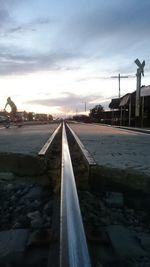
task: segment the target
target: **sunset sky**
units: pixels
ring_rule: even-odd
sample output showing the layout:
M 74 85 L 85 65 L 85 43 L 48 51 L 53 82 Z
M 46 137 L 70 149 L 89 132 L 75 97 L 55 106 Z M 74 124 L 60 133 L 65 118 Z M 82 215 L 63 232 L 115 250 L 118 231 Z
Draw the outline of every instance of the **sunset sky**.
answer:
M 0 109 L 4 108 L 8 95 L 15 102 L 19 110 L 23 110 L 44 113 L 48 113 L 58 116 L 84 112 L 86 103 L 87 111 L 97 104 L 101 104 L 107 109 L 112 98 L 118 97 L 118 79 L 112 79 L 111 76 L 124 75 L 129 75 L 128 79 L 121 79 L 121 95 L 129 92 L 133 92 L 136 88 L 136 71 L 137 67 L 134 61 L 137 57 L 142 62 L 144 59 L 146 63 L 145 70 L 145 75 L 142 79 L 142 84 L 146 85 L 150 85 L 150 0 L 130 0 L 54 0 L 0 0 Z

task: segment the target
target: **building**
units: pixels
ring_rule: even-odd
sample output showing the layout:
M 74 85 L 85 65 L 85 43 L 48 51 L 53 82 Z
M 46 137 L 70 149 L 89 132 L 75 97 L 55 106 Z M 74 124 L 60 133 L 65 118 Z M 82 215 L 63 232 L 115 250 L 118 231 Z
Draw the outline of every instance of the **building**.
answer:
M 110 118 L 108 118 L 108 115 L 104 114 L 103 116 L 105 122 L 105 117 L 107 117 L 107 120 L 111 120 L 111 124 L 121 125 L 126 126 L 135 126 L 146 127 L 150 127 L 150 85 L 148 86 L 142 86 L 140 92 L 140 116 L 137 118 L 135 115 L 136 94 L 136 91 L 132 92 L 133 93 L 128 93 L 120 98 L 116 98 L 111 100 L 109 107 L 111 109 L 111 113 L 109 113 Z

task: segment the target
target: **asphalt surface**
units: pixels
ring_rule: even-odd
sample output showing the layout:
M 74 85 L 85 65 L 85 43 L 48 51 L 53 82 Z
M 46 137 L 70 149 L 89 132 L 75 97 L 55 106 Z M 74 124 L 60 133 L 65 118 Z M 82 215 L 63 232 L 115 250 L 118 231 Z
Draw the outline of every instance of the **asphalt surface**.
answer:
M 13 126 L 7 129 L 1 125 L 0 126 L 0 153 L 5 153 L 3 152 L 12 153 L 19 153 L 29 155 L 37 155 L 38 153 L 51 135 L 58 126 L 57 122 L 56 124 L 52 123 L 54 124 L 33 125 L 24 125 L 20 128 Z
M 150 135 L 148 134 L 136 131 L 131 131 L 128 129 L 123 129 L 101 125 L 95 124 L 70 124 L 71 127 L 75 132 L 98 165 L 103 166 L 114 168 L 130 170 L 134 170 L 147 175 L 150 175 Z M 13 126 L 8 129 L 6 129 L 0 125 L 0 153 L 17 153 L 25 155 L 30 155 L 34 156 L 38 154 L 38 153 L 59 124 L 53 124 L 33 125 L 25 125 L 19 128 Z
M 132 131 L 125 129 L 123 129 L 94 124 L 70 124 L 71 127 L 79 137 L 83 144 L 90 153 L 98 165 L 108 167 L 128 170 L 135 171 L 142 174 L 150 175 L 150 135 L 145 133 Z

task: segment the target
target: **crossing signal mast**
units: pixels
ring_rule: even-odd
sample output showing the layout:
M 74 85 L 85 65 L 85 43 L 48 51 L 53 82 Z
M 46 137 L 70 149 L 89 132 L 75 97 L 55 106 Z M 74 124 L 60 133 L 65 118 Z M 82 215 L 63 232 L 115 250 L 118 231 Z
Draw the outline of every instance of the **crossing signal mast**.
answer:
M 141 73 L 144 77 L 144 72 L 145 60 L 143 60 L 142 64 L 137 57 L 137 59 L 135 61 L 136 65 L 138 66 L 136 76 L 137 76 L 137 80 L 136 95 L 135 111 L 135 116 L 138 117 L 140 116 L 140 97 L 141 81 Z

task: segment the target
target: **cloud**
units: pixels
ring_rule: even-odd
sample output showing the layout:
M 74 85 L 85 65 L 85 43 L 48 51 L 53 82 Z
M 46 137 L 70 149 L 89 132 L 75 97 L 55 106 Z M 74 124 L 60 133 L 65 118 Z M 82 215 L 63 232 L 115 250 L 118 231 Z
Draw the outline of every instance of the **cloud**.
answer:
M 36 19 L 27 23 L 14 27 L 10 27 L 8 30 L 5 34 L 6 35 L 8 35 L 12 33 L 17 33 L 29 31 L 35 31 L 39 30 L 39 27 L 45 25 L 52 24 L 53 22 L 54 21 L 50 18 L 48 18 L 40 17 Z
M 66 63 L 66 65 L 63 63 L 69 60 L 71 60 L 76 59 L 78 55 L 76 53 L 66 52 L 49 53 L 39 54 L 41 53 L 31 53 L 31 51 L 28 55 L 27 51 L 22 51 L 21 49 L 17 51 L 15 47 L 9 46 L 0 46 L 0 72 L 2 75 L 21 74 L 38 71 L 45 70 L 62 70 L 60 69 L 67 70 L 71 70 L 80 68 L 76 64 L 75 66 Z
M 84 109 L 85 102 L 88 106 L 88 109 L 94 106 L 96 102 L 97 103 L 100 103 L 100 96 L 92 95 L 85 95 L 83 96 L 68 92 L 63 92 L 60 97 L 54 98 L 49 98 L 47 95 L 47 98 L 43 99 L 36 99 L 29 101 L 24 102 L 24 104 L 37 105 L 39 105 L 51 107 L 56 107 L 64 111 L 67 110 L 71 110 L 75 111 L 77 107 L 79 111 Z M 102 96 L 102 98 L 101 101 L 103 98 Z M 95 100 L 98 99 L 97 101 Z M 93 102 L 94 100 L 94 104 Z
M 87 97 L 85 96 L 83 97 L 79 95 L 73 93 L 67 92 L 63 92 L 62 95 L 56 98 L 37 99 L 26 102 L 27 103 L 34 104 L 38 105 L 36 104 L 47 106 L 51 105 L 52 106 L 61 106 L 65 105 L 64 106 L 69 103 L 69 105 L 74 105 L 74 104 L 83 102 L 83 100 Z M 93 99 L 93 96 L 88 96 L 88 98 L 91 102 L 91 99 Z
M 9 23 L 10 21 L 10 16 L 7 10 L 2 6 L 0 8 L 0 27 L 3 27 L 4 25 Z M 0 3 L 1 5 L 1 1 Z
M 80 14 L 75 14 L 75 16 L 70 18 L 66 21 L 65 36 L 69 43 L 71 48 L 79 49 L 79 46 L 82 52 L 87 53 L 91 56 L 101 57 L 102 59 L 115 54 L 118 55 L 118 54 L 122 55 L 125 53 L 130 54 L 135 53 L 135 49 L 138 50 L 141 55 L 144 51 L 139 51 L 146 45 L 148 46 L 150 39 L 149 35 L 150 19 L 149 13 L 150 7 L 150 3 L 148 0 L 144 1 L 130 0 L 125 1 L 121 0 L 117 1 L 110 1 L 112 2 L 106 0 L 102 5 L 102 1 L 96 2 L 97 6 L 90 9 L 86 8 L 84 13 Z M 148 57 L 148 51 L 147 54 Z
M 20 4 L 19 0 L 12 1 L 8 0 L 4 1 L 0 0 L 1 5 L 0 14 L 0 25 L 4 24 L 1 30 L 1 35 L 6 36 L 0 43 L 0 74 L 3 75 L 28 73 L 41 70 L 58 70 L 63 68 L 65 70 L 73 70 L 81 68 L 81 59 L 85 68 L 88 65 L 99 65 L 99 69 L 105 71 L 123 72 L 134 71 L 134 61 L 136 57 L 147 60 L 149 53 L 150 34 L 149 36 L 150 20 L 149 14 L 150 6 L 150 0 L 143 1 L 135 0 L 120 0 L 116 1 L 112 0 L 99 1 L 95 0 L 94 4 L 90 1 L 81 5 L 79 10 L 79 5 L 78 0 L 74 5 L 74 10 L 70 9 L 66 15 L 58 17 L 56 12 L 51 17 L 35 16 L 31 16 L 26 23 L 22 23 L 14 17 L 12 17 L 11 9 Z M 31 1 L 22 1 L 27 5 Z M 28 44 L 30 41 L 32 48 Z M 72 63 L 76 61 L 76 66 Z M 113 61 L 113 65 L 109 64 Z M 40 53 L 38 49 L 41 49 Z
M 12 11 L 12 10 L 16 8 L 18 4 L 20 4 L 21 1 L 19 0 L 7 0 L 3 1 L 5 0 L 0 0 L 0 26 L 2 26 L 6 28 L 10 26 L 12 26 L 12 25 L 15 21 L 15 20 L 12 14 L 11 15 Z M 23 3 L 26 0 L 22 0 Z M 1 31 L 3 29 L 1 28 L 0 28 Z

